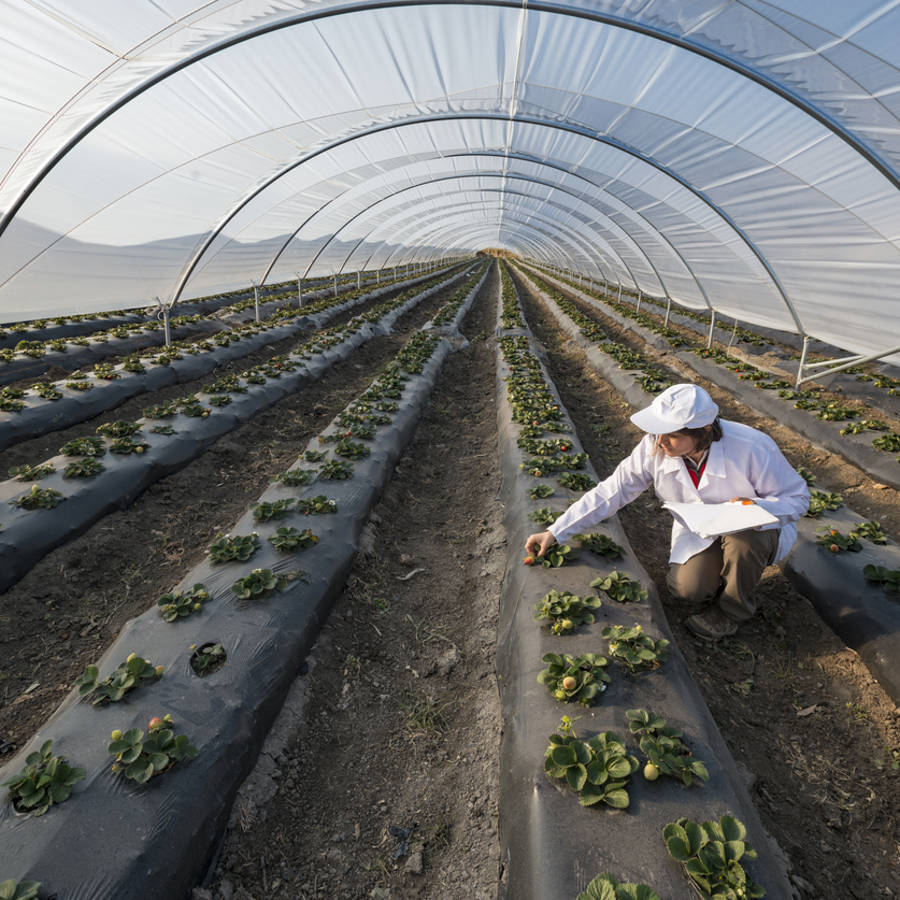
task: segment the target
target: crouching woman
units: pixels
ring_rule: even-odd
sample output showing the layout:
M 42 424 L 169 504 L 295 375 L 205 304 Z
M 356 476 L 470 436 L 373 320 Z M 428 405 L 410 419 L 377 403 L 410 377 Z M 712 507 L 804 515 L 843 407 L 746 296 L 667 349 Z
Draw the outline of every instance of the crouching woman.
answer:
M 688 503 L 722 503 L 737 499 L 753 502 L 777 519 L 775 523 L 713 537 L 701 537 L 676 518 L 672 531 L 667 584 L 670 594 L 691 603 L 708 605 L 687 619 L 686 626 L 697 636 L 713 640 L 734 634 L 740 624 L 753 616 L 757 608 L 753 593 L 766 567 L 786 556 L 797 539 L 796 522 L 808 510 L 809 494 L 805 480 L 791 467 L 771 437 L 752 427 L 718 418 L 718 407 L 703 387 L 680 383 L 659 394 L 650 405 L 630 418 L 646 434 L 633 451 L 608 477 L 570 506 L 545 532 L 528 536 L 525 552 L 542 556 L 552 546 L 603 521 L 652 486 L 661 502 Z

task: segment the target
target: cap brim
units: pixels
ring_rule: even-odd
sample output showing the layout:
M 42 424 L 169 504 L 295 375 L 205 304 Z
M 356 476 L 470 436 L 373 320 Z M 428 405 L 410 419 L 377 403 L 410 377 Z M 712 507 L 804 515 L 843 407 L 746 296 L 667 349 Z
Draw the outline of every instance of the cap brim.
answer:
M 667 434 L 678 430 L 682 427 L 669 421 L 667 421 L 657 416 L 650 407 L 648 407 L 637 412 L 630 416 L 630 420 L 638 427 L 645 432 L 652 434 Z

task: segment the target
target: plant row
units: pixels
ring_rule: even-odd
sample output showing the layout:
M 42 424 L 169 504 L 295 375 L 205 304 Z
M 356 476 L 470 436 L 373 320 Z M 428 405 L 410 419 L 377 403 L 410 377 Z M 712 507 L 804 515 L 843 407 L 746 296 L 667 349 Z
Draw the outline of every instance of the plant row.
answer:
M 533 581 L 546 587 L 548 578 L 561 579 L 534 604 L 532 619 L 547 628 L 538 645 L 575 644 L 571 651 L 561 646 L 543 654 L 536 681 L 546 689 L 546 704 L 564 703 L 589 711 L 615 693 L 611 708 L 619 708 L 622 697 L 642 694 L 642 677 L 665 666 L 665 682 L 684 676 L 668 672 L 668 640 L 650 633 L 643 624 L 609 624 L 593 629 L 599 616 L 616 619 L 635 616 L 649 621 L 648 590 L 619 561 L 628 555 L 626 548 L 607 533 L 578 534 L 573 545 L 554 546 L 544 557 L 524 557 L 525 571 L 544 574 L 528 576 L 521 590 L 534 590 Z M 542 752 L 544 774 L 574 794 L 581 806 L 625 811 L 633 806 L 631 777 L 642 767 L 645 782 L 671 779 L 683 788 L 711 780 L 705 762 L 695 757 L 682 732 L 645 707 L 625 709 L 625 721 L 636 750 L 630 750 L 621 735 L 605 727 L 587 739 L 576 736 L 573 719 L 566 715 Z M 528 518 L 543 529 L 553 522 L 570 502 L 567 491 L 584 492 L 596 483 L 585 454 L 579 448 L 570 423 L 526 335 L 502 335 L 499 341 L 508 412 L 515 429 L 515 447 L 508 448 L 518 467 L 516 509 L 528 509 Z M 663 846 L 681 865 L 702 897 L 761 897 L 765 892 L 748 878 L 741 862 L 757 856 L 744 840 L 745 826 L 728 814 L 717 821 L 694 822 L 687 815 L 665 825 Z M 642 790 L 638 821 L 649 804 L 652 813 L 646 822 L 615 826 L 620 838 L 606 837 L 610 845 L 627 841 L 638 868 L 661 869 L 665 860 L 644 839 L 660 812 L 652 812 L 651 795 Z M 657 897 L 648 885 L 620 884 L 614 874 L 602 873 L 580 898 Z M 568 858 L 580 852 L 580 835 L 592 833 L 596 824 L 551 820 L 542 827 L 567 835 L 557 848 L 541 847 L 541 859 L 553 858 L 555 849 Z M 501 316 L 506 327 L 520 329 L 524 323 L 510 292 L 505 297 L 501 288 Z M 719 804 L 729 789 L 720 775 L 708 801 L 683 800 L 690 809 Z M 527 671 L 526 647 L 534 646 L 533 638 L 517 637 L 522 647 L 510 655 Z M 590 584 L 597 594 L 565 589 L 582 578 L 595 575 Z M 560 508 L 539 505 L 561 493 L 566 502 Z M 660 698 L 659 681 L 645 695 Z M 527 713 L 546 719 L 530 701 Z M 661 793 L 659 804 L 668 804 L 673 798 Z M 682 705 L 683 699 L 669 693 L 671 702 Z M 503 672 L 503 680 L 516 678 L 515 673 Z M 603 529 L 621 529 L 612 520 Z M 609 721 L 609 712 L 599 712 L 599 719 Z
M 389 327 L 404 312 L 444 286 L 442 281 L 424 291 L 412 289 L 345 324 L 315 336 L 289 354 L 277 357 L 238 376 L 224 376 L 206 385 L 204 391 L 145 409 L 145 417 L 135 422 L 115 421 L 98 426 L 97 435 L 74 439 L 60 448 L 61 457 L 19 467 L 14 476 L 19 480 L 0 483 L 0 496 L 8 501 L 6 510 L 0 509 L 0 561 L 0 589 L 5 589 L 27 571 L 51 549 L 78 534 L 110 510 L 132 500 L 151 483 L 188 463 L 212 442 L 295 389 L 303 381 L 318 378 L 327 369 L 377 333 L 376 327 Z M 17 482 L 32 481 L 30 489 L 24 492 Z M 471 276 L 456 293 L 470 287 L 475 276 Z M 43 487 L 34 481 L 47 479 L 51 486 Z
M 874 432 L 880 433 L 870 441 L 877 451 L 900 452 L 900 433 L 892 430 L 890 424 L 882 419 L 866 417 L 859 408 L 842 402 L 823 389 L 795 389 L 791 382 L 730 356 L 726 351 L 715 347 L 707 348 L 702 341 L 689 339 L 681 332 L 661 324 L 657 315 L 639 311 L 633 307 L 610 296 L 587 291 L 580 287 L 581 292 L 608 306 L 620 315 L 636 322 L 648 330 L 663 337 L 674 350 L 687 347 L 700 358 L 711 360 L 734 373 L 739 380 L 748 382 L 758 389 L 776 392 L 779 398 L 791 402 L 794 408 L 807 411 L 824 421 L 833 422 L 847 421 L 840 431 L 841 436 Z M 856 372 L 859 380 L 869 381 L 885 387 L 891 397 L 896 395 L 895 389 L 900 382 L 887 376 Z M 564 278 L 557 278 L 577 289 L 573 282 Z
M 280 312 L 270 319 L 221 332 L 210 339 L 192 342 L 179 342 L 161 352 L 154 350 L 128 357 L 120 364 L 98 363 L 89 371 L 78 371 L 57 382 L 39 382 L 29 390 L 0 387 L 0 449 L 51 430 L 62 429 L 112 408 L 131 396 L 182 381 L 193 380 L 212 371 L 220 364 L 255 352 L 273 342 L 319 327 L 346 310 L 375 299 L 383 293 L 396 289 L 396 285 L 386 285 L 375 291 L 353 291 L 336 299 L 324 299 L 288 316 Z M 406 296 L 439 283 L 448 273 L 440 273 L 407 289 Z
M 103 663 L 87 667 L 61 710 L 51 720 L 52 737 L 38 736 L 39 748 L 24 757 L 24 767 L 6 766 L 12 807 L 29 818 L 11 825 L 7 808 L 0 808 L 0 868 L 39 874 L 54 886 L 96 897 L 128 900 L 149 895 L 144 878 L 154 876 L 154 896 L 180 896 L 194 885 L 223 825 L 220 800 L 227 806 L 243 778 L 343 579 L 367 514 L 409 438 L 451 343 L 431 328 L 414 335 L 361 394 L 319 434 L 227 534 L 217 535 L 201 563 L 151 609 L 125 628 Z M 91 861 L 107 837 L 100 825 L 115 814 L 118 847 L 97 884 Z M 441 307 L 454 309 L 453 325 L 464 317 L 484 277 L 479 271 Z M 107 737 L 99 738 L 100 710 L 121 705 L 123 721 Z M 189 763 L 201 768 L 162 791 L 153 789 L 158 777 Z M 80 835 L 77 854 L 60 847 L 54 836 L 65 823 Z M 143 710 L 167 705 L 173 711 L 152 717 L 146 730 L 133 723 Z M 46 828 L 40 816 L 72 797 L 73 803 L 52 814 L 68 818 Z M 107 674 L 103 672 L 129 642 L 141 645 Z M 54 740 L 67 744 L 74 761 L 52 755 Z M 172 714 L 194 726 L 177 734 Z M 123 795 L 118 782 L 133 781 L 139 788 Z M 200 642 L 199 635 L 217 632 L 224 640 Z M 10 892 L 37 884 L 8 882 Z M 190 653 L 191 674 L 178 662 Z M 202 684 L 191 675 L 217 674 Z M 207 785 L 214 785 L 216 802 L 211 802 Z M 91 803 L 82 803 L 80 793 L 91 794 Z M 316 529 L 303 526 L 315 515 Z

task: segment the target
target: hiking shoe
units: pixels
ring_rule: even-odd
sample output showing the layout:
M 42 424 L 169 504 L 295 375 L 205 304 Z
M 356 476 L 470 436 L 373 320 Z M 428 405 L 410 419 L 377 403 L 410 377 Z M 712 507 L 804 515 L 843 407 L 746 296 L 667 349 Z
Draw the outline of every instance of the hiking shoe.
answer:
M 717 606 L 713 606 L 703 612 L 689 616 L 685 621 L 686 628 L 695 636 L 709 640 L 716 640 L 733 635 L 737 632 L 739 625 L 737 621 L 731 618 Z

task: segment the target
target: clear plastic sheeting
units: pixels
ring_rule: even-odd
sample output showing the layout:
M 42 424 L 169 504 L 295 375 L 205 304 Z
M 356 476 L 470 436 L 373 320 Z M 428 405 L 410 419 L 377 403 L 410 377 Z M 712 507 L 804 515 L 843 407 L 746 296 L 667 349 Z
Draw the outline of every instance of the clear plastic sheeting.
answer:
M 900 273 L 900 6 L 878 2 L 664 0 L 537 3 L 291 2 L 284 0 L 132 0 L 126 13 L 110 0 L 5 0 L 0 96 L 0 321 L 138 306 L 266 281 L 431 259 L 497 246 L 698 309 L 710 308 L 749 323 L 797 331 L 864 355 L 900 346 L 895 284 Z

